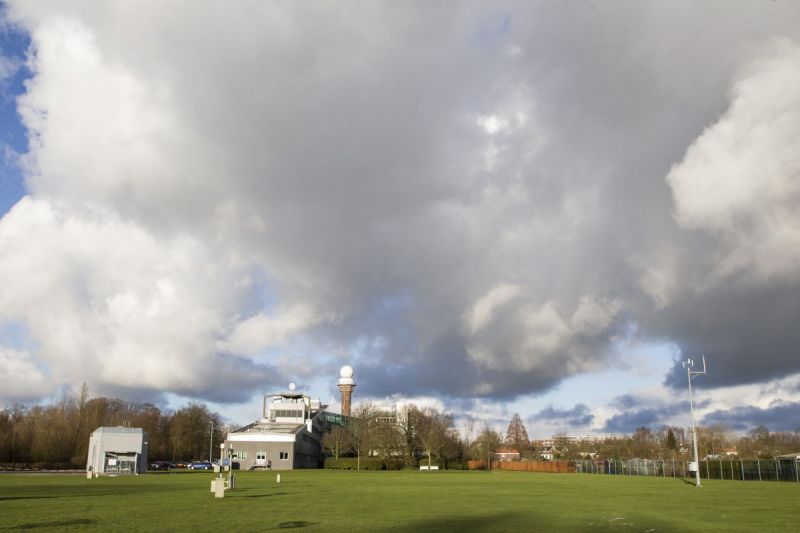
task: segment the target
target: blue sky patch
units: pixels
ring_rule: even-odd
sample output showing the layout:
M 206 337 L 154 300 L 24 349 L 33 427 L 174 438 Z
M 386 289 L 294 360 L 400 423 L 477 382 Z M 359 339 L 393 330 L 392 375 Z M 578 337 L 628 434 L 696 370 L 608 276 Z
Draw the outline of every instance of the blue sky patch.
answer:
M 16 160 L 18 155 L 28 151 L 28 140 L 27 133 L 17 112 L 16 98 L 25 91 L 25 83 L 32 75 L 26 64 L 27 51 L 30 45 L 30 36 L 7 22 L 4 15 L 0 11 L 0 65 L 0 216 L 6 213 L 25 193 L 23 177 Z

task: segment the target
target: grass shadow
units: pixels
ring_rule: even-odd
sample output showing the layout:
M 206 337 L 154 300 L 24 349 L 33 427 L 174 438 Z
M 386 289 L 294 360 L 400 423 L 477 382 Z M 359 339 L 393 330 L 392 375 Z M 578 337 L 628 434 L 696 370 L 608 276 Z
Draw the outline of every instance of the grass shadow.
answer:
M 20 525 L 8 528 L 5 529 L 10 530 L 24 530 L 46 528 L 61 528 L 71 526 L 81 526 L 92 525 L 96 523 L 96 521 L 84 518 L 80 519 L 62 520 L 47 522 L 34 522 Z
M 289 521 L 278 524 L 276 527 L 268 529 L 270 530 L 291 529 L 303 528 L 318 524 L 316 522 L 306 521 Z
M 57 496 L 0 496 L 0 501 L 12 501 L 17 500 L 38 499 L 50 499 L 57 498 Z
M 441 532 L 464 531 L 474 532 L 491 531 L 512 531 L 518 529 L 513 525 L 519 521 L 520 513 L 503 513 L 485 516 L 437 518 L 417 521 L 386 529 L 384 531 L 396 533 L 403 532 Z M 535 523 L 527 531 L 537 531 Z

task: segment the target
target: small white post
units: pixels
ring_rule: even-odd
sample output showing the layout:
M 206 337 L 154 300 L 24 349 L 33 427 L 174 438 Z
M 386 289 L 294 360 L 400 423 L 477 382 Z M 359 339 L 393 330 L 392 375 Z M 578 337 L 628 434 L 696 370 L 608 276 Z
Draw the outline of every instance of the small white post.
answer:
M 277 474 L 276 482 L 279 483 L 281 482 L 281 475 L 279 474 Z

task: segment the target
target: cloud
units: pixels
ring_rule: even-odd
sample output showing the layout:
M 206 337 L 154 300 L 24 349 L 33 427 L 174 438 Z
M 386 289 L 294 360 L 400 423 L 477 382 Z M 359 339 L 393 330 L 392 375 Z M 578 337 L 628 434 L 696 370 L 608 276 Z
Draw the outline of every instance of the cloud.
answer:
M 630 433 L 641 427 L 656 428 L 670 423 L 671 419 L 677 416 L 682 417 L 690 411 L 689 401 L 661 401 L 637 397 L 629 395 L 624 395 L 614 399 L 611 404 L 623 410 L 607 418 L 602 431 L 616 433 Z M 699 401 L 696 400 L 694 406 L 695 410 L 704 410 L 712 403 L 710 399 L 706 398 Z
M 543 5 L 510 2 L 507 6 L 368 3 L 346 13 L 325 4 L 309 9 L 293 4 L 160 5 L 107 1 L 100 8 L 79 1 L 52 2 L 9 2 L 8 17 L 31 33 L 30 79 L 17 107 L 29 133 L 30 151 L 21 158 L 29 195 L 0 220 L 0 321 L 25 324 L 32 341 L 24 350 L 44 366 L 54 386 L 87 380 L 97 387 L 166 391 L 194 397 L 234 398 L 284 378 L 283 373 L 326 371 L 337 358 L 357 365 L 362 394 L 501 399 L 547 392 L 568 376 L 610 366 L 624 337 L 673 342 L 685 353 L 707 353 L 714 366 L 707 383 L 732 384 L 800 370 L 795 356 L 798 279 L 793 272 L 795 167 L 789 153 L 795 135 L 797 7 L 780 3 L 732 10 L 724 3 L 619 6 Z M 762 189 L 747 181 L 762 157 L 770 160 Z M 755 190 L 752 206 L 740 199 Z M 720 187 L 717 200 L 703 192 Z M 715 176 L 730 169 L 730 182 Z
M 546 422 L 555 422 L 572 427 L 584 427 L 590 425 L 594 419 L 594 415 L 590 411 L 589 407 L 584 404 L 577 404 L 571 409 L 562 409 L 552 406 L 545 407 L 535 414 L 529 417 L 528 421 L 532 423 L 545 421 Z
M 739 406 L 729 409 L 723 409 L 712 411 L 702 418 L 702 425 L 722 424 L 737 430 L 748 430 L 760 425 L 766 426 L 773 431 L 797 431 L 800 427 L 800 417 L 799 412 L 800 402 L 775 401 L 766 408 L 755 406 Z
M 642 404 L 645 400 L 639 398 L 634 395 L 630 394 L 626 394 L 615 397 L 610 404 L 615 407 L 623 409 L 629 409 L 637 406 Z
M 675 201 L 675 217 L 680 227 L 694 231 L 697 242 L 690 241 L 667 262 L 668 278 L 683 278 L 681 285 L 671 281 L 661 286 L 663 311 L 652 318 L 653 332 L 671 337 L 687 356 L 705 354 L 713 370 L 703 380 L 717 386 L 746 383 L 779 377 L 800 370 L 795 348 L 800 340 L 796 329 L 785 320 L 799 311 L 800 280 L 796 267 L 800 245 L 800 219 L 796 211 L 800 196 L 800 163 L 795 155 L 800 115 L 800 78 L 797 74 L 800 63 L 800 45 L 784 37 L 764 43 L 756 58 L 740 71 L 730 91 L 730 102 L 725 112 L 692 143 L 681 161 L 666 175 Z M 674 387 L 686 378 L 677 364 L 666 380 Z
M 206 393 L 217 398 L 238 398 L 248 389 L 273 379 L 271 367 L 244 360 L 234 354 L 214 350 L 214 340 L 231 334 L 235 342 L 241 336 L 237 316 L 247 299 L 248 279 L 246 273 L 233 268 L 220 271 L 209 258 L 215 254 L 205 244 L 187 236 L 161 241 L 137 224 L 121 220 L 116 214 L 100 209 L 63 209 L 49 202 L 25 197 L 0 222 L 0 253 L 5 259 L 0 265 L 0 321 L 22 321 L 35 344 L 37 358 L 50 374 L 69 383 L 90 382 L 96 390 L 120 386 L 192 394 Z
M 281 346 L 293 337 L 307 329 L 319 320 L 314 314 L 313 310 L 299 304 L 287 309 L 277 309 L 268 314 L 262 312 L 252 316 L 238 323 L 228 338 L 220 343 L 220 348 L 226 351 L 250 355 L 256 355 L 271 347 Z
M 496 308 L 500 307 L 509 302 L 519 295 L 521 291 L 520 287 L 506 284 L 502 284 L 494 288 L 484 296 L 476 301 L 472 308 L 466 313 L 464 319 L 468 326 L 469 333 L 474 334 L 485 327 L 492 319 L 492 315 Z
M 796 213 L 800 200 L 800 160 L 797 156 L 797 139 L 800 135 L 800 46 L 787 38 L 774 41 L 733 86 L 727 111 L 692 143 L 682 161 L 672 168 L 667 178 L 675 200 L 675 217 L 682 227 L 707 231 L 719 239 L 718 257 L 706 283 L 718 283 L 727 279 L 737 282 L 761 283 L 786 279 L 794 282 L 798 280 L 797 264 L 800 260 L 800 218 Z
M 3 391 L 3 397 L 12 400 L 18 401 L 35 400 L 49 392 L 51 385 L 48 378 L 37 365 L 31 354 L 26 352 L 0 346 L 0 385 Z

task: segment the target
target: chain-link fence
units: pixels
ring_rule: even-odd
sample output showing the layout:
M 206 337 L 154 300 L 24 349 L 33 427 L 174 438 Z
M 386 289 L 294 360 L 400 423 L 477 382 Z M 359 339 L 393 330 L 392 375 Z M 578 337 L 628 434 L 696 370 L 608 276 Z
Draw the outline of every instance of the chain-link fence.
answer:
M 800 483 L 800 465 L 796 459 L 710 459 L 698 462 L 701 478 L 707 479 L 758 481 L 776 481 Z M 627 459 L 629 460 L 580 460 L 574 462 L 576 471 L 582 473 L 609 475 L 666 477 L 676 478 L 687 477 L 694 477 L 694 472 L 690 470 L 690 462 L 677 460 Z

